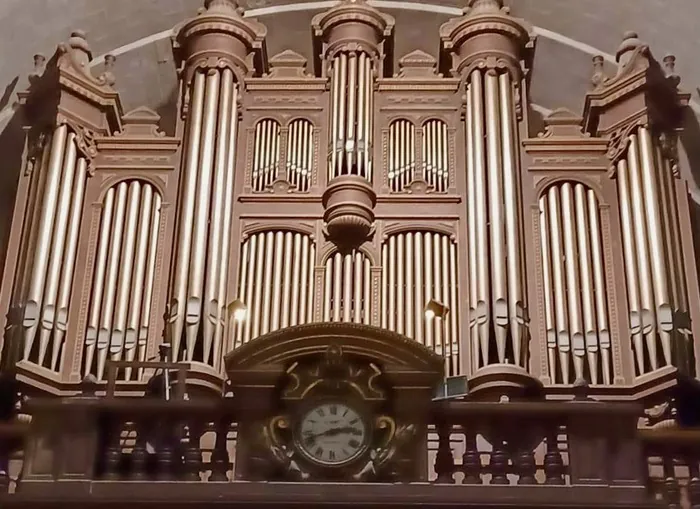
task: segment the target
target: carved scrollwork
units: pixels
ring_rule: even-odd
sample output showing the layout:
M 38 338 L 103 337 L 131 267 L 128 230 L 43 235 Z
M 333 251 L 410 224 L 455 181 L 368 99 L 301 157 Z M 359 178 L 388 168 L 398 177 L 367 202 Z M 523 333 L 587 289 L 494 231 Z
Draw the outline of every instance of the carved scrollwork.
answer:
M 618 130 L 611 135 L 607 156 L 611 165 L 610 177 L 614 176 L 616 171 L 615 169 L 615 165 L 625 152 L 629 146 L 630 136 L 636 129 L 642 125 L 640 122 L 633 122 Z
M 30 134 L 30 137 L 28 145 L 27 160 L 24 175 L 27 176 L 31 175 L 43 152 L 47 139 L 45 131 L 41 131 L 36 134 Z
M 96 134 L 91 130 L 72 121 L 72 120 L 65 119 L 60 123 L 64 123 L 75 133 L 75 142 L 78 149 L 83 155 L 87 159 L 88 165 L 87 171 L 89 176 L 93 176 L 95 171 L 94 160 L 98 154 L 97 147 L 95 141 Z
M 672 173 L 675 178 L 680 178 L 678 147 L 678 136 L 676 132 L 664 131 L 660 133 L 658 138 L 662 155 L 668 160 Z

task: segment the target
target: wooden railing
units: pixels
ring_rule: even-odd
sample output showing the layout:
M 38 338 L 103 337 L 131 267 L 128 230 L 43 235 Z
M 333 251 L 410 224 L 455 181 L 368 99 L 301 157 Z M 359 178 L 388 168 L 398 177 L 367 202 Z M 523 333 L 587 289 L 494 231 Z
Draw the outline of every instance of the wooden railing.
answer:
M 235 465 L 236 429 L 247 413 L 230 399 L 214 401 L 83 396 L 72 398 L 30 401 L 29 406 L 33 419 L 26 441 L 22 474 L 15 494 L 1 496 L 8 503 L 28 503 L 61 493 L 76 500 L 180 500 L 183 496 L 205 503 L 225 494 L 232 499 L 274 504 L 292 500 L 299 503 L 312 503 L 323 492 L 332 500 L 340 496 L 349 503 L 377 503 L 390 497 L 395 504 L 420 498 L 424 504 L 474 506 L 497 503 L 537 507 L 570 505 L 574 500 L 579 507 L 641 507 L 700 508 L 700 480 L 697 475 L 700 450 L 699 432 L 636 430 L 641 408 L 633 404 L 584 401 L 486 403 L 451 401 L 435 403 L 428 435 L 427 476 L 402 484 L 281 483 L 273 489 L 261 489 L 241 476 Z M 166 481 L 168 488 L 155 489 Z

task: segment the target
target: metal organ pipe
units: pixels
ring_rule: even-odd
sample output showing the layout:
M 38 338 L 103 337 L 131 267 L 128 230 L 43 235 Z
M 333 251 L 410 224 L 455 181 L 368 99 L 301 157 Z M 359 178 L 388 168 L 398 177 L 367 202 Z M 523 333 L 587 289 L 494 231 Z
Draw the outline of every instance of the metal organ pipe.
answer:
M 215 367 L 219 367 L 225 326 L 225 279 L 228 273 L 228 259 L 225 253 L 228 248 L 230 222 L 232 211 L 232 196 L 238 111 L 238 86 L 230 69 L 197 70 L 193 76 L 185 150 L 184 175 L 173 286 L 169 317 L 169 332 L 175 358 L 206 363 Z
M 314 158 L 314 130 L 313 125 L 310 121 L 303 119 L 298 119 L 289 124 L 289 129 L 287 145 L 286 168 L 286 178 L 289 184 L 299 192 L 308 192 L 310 187 Z
M 460 355 L 458 339 L 458 277 L 456 245 L 448 235 L 431 232 L 405 232 L 389 236 L 382 248 L 382 256 L 383 264 L 390 269 L 383 272 L 382 285 L 382 295 L 387 296 L 382 301 L 381 317 L 388 329 L 404 334 L 427 346 L 440 355 L 445 348 L 445 356 L 448 360 L 447 371 L 451 374 L 460 373 Z M 450 310 L 444 325 L 440 320 L 426 321 L 422 311 L 431 298 L 443 302 Z
M 549 373 L 553 383 L 571 384 L 574 378 L 588 378 L 593 383 L 612 384 L 612 375 L 607 301 L 604 279 L 605 269 L 601 246 L 601 232 L 600 209 L 595 192 L 580 183 L 563 182 L 552 185 L 541 197 L 539 202 L 543 271 L 545 318 L 547 341 Z
M 424 123 L 422 127 L 422 144 L 423 178 L 430 188 L 436 192 L 446 192 L 449 185 L 449 173 L 448 166 L 449 156 L 448 133 L 447 124 L 441 120 L 432 119 Z
M 415 129 L 413 123 L 404 119 L 400 119 L 392 122 L 389 128 L 388 178 L 389 182 L 389 186 L 392 192 L 400 192 L 413 181 L 415 166 Z
M 646 127 L 640 127 L 630 136 L 626 156 L 617 163 L 619 195 L 630 320 L 637 371 L 640 375 L 674 363 L 683 368 L 687 363 L 687 346 L 680 336 L 688 333 L 687 326 L 677 318 L 687 312 L 687 298 L 680 245 L 675 189 L 669 165 L 658 147 L 660 142 L 654 139 Z M 661 348 L 659 353 L 657 343 Z
M 280 152 L 280 136 L 281 132 L 280 125 L 276 120 L 270 119 L 264 119 L 257 122 L 255 129 L 254 156 L 252 174 L 252 187 L 255 192 L 263 192 L 268 190 L 278 177 L 279 160 Z
M 252 234 L 242 245 L 238 287 L 238 298 L 247 305 L 249 320 L 235 325 L 233 342 L 231 346 L 235 348 L 259 336 L 284 327 L 304 324 L 313 321 L 313 278 L 315 262 L 315 246 L 309 236 L 301 233 L 289 231 L 269 231 Z
M 470 278 L 470 333 L 474 369 L 495 362 L 513 362 L 523 367 L 526 362 L 526 310 L 521 248 L 522 238 L 519 223 L 519 204 L 517 150 L 518 136 L 515 119 L 514 88 L 510 74 L 504 71 L 476 69 L 470 74 L 467 91 L 468 181 L 469 266 Z
M 66 125 L 60 125 L 55 130 L 50 143 L 44 150 L 40 163 L 35 166 L 36 183 L 34 187 L 31 221 L 36 233 L 30 244 L 34 255 L 26 264 L 27 276 L 20 290 L 24 301 L 22 358 L 55 371 L 59 369 L 59 359 L 66 333 L 68 312 L 79 237 L 80 221 L 87 175 L 87 162 L 78 151 L 74 133 L 70 132 Z
M 325 262 L 325 288 L 323 321 L 337 321 L 369 324 L 371 316 L 371 262 L 362 251 L 355 251 L 348 253 L 334 252 Z
M 371 152 L 372 132 L 374 65 L 372 57 L 360 49 L 359 51 L 341 51 L 332 58 L 330 75 L 332 80 L 331 91 L 331 150 L 328 180 L 344 175 L 358 175 L 372 181 Z
M 106 358 L 145 361 L 157 256 L 160 221 L 161 198 L 159 193 L 151 184 L 143 181 L 120 182 L 107 191 L 103 203 L 89 308 L 87 336 L 85 342 L 83 370 L 85 375 L 92 373 L 100 379 L 104 379 Z M 132 378 L 132 370 L 126 370 L 124 376 L 128 380 Z

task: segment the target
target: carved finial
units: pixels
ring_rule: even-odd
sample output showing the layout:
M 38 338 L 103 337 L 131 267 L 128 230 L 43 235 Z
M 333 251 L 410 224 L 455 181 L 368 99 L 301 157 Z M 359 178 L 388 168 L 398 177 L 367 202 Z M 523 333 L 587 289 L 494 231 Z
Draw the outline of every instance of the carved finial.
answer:
M 245 10 L 239 6 L 235 0 L 205 0 L 204 7 L 204 11 L 211 13 L 222 13 L 231 15 L 232 14 L 241 16 Z
M 117 57 L 112 54 L 107 54 L 104 59 L 105 68 L 99 78 L 105 85 L 112 86 L 116 83 L 116 78 L 113 72 L 115 62 Z
M 679 75 L 675 72 L 676 58 L 674 55 L 668 54 L 663 59 L 663 63 L 665 74 L 668 80 L 674 87 L 678 87 L 681 80 Z
M 602 87 L 607 78 L 604 72 L 604 59 L 602 55 L 597 55 L 592 58 L 593 66 L 593 74 L 591 78 L 591 82 L 593 85 L 594 90 Z
M 30 83 L 33 83 L 39 79 L 43 74 L 45 70 L 46 61 L 46 57 L 42 54 L 35 54 L 33 58 L 34 67 L 28 78 Z
M 68 45 L 75 57 L 77 63 L 83 66 L 87 66 L 92 59 L 92 54 L 89 45 L 87 41 L 85 32 L 81 30 L 74 30 L 71 35 L 68 41 Z
M 616 53 L 616 59 L 621 69 L 629 60 L 632 53 L 643 45 L 642 41 L 638 38 L 638 34 L 633 31 L 628 31 L 623 34 L 623 39 Z
M 465 12 L 471 15 L 475 15 L 501 12 L 504 7 L 503 0 L 469 0 L 468 6 Z

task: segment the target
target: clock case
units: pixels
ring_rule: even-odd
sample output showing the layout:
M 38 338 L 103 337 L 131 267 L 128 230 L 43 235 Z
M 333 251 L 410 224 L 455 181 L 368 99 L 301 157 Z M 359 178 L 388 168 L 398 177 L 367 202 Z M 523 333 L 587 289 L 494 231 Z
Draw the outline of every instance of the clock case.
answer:
M 229 354 L 225 361 L 236 409 L 244 409 L 237 418 L 239 424 L 235 457 L 237 478 L 288 481 L 401 482 L 426 480 L 427 427 L 434 388 L 442 378 L 443 360 L 427 348 L 396 333 L 365 325 L 332 323 L 303 325 L 275 332 L 259 338 Z M 356 410 L 364 421 L 367 431 L 361 452 L 343 464 L 331 465 L 315 460 L 303 451 L 298 431 L 301 417 L 310 409 L 325 402 L 344 403 Z

